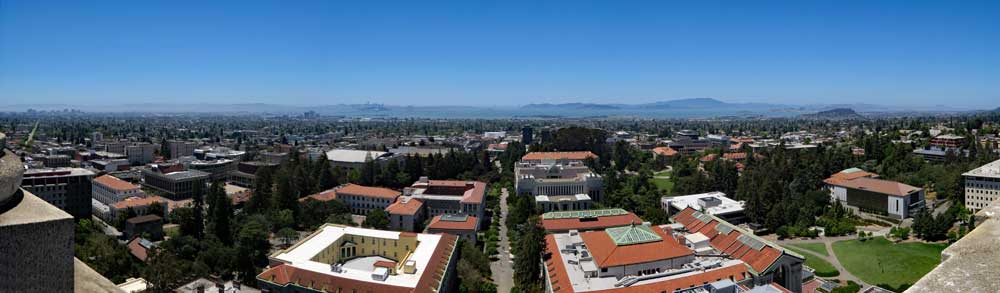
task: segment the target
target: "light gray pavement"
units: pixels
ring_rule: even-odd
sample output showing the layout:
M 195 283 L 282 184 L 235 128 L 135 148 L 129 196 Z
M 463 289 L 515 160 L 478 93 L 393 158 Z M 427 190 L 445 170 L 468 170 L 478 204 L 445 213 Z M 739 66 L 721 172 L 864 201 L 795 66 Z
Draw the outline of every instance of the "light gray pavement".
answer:
M 513 286 L 513 261 L 510 256 L 510 244 L 507 235 L 506 219 L 508 214 L 508 207 L 507 203 L 508 191 L 505 187 L 502 191 L 500 202 L 500 215 L 499 219 L 494 219 L 500 221 L 499 241 L 498 246 L 499 249 L 498 260 L 491 263 L 490 267 L 492 274 L 493 281 L 497 286 L 497 292 L 505 293 L 510 291 Z

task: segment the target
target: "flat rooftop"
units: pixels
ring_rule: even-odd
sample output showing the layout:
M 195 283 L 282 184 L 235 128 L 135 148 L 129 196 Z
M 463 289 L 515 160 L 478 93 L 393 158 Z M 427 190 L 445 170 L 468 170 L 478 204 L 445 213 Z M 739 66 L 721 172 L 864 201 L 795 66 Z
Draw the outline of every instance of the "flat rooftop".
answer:
M 991 178 L 1000 178 L 1000 159 L 974 169 L 963 174 L 963 176 L 988 177 Z
M 723 192 L 711 192 L 706 193 L 679 196 L 673 197 L 662 197 L 660 201 L 664 204 L 668 204 L 679 211 L 689 207 L 699 210 L 703 210 L 709 214 L 718 215 L 722 215 L 744 211 L 744 203 L 741 201 L 736 201 L 727 197 Z M 699 201 L 703 198 L 710 198 L 718 200 L 718 205 L 703 208 Z
M 400 234 L 405 232 L 387 231 L 329 224 L 320 228 L 310 236 L 287 250 L 276 253 L 270 258 L 283 262 L 292 267 L 317 273 L 362 282 L 375 283 L 401 287 L 416 288 L 421 279 L 432 260 L 432 256 L 437 248 L 445 248 L 438 243 L 443 240 L 443 235 L 433 234 L 416 234 L 418 244 L 407 259 L 397 261 L 404 262 L 414 261 L 417 273 L 391 275 L 384 281 L 372 280 L 373 270 L 359 269 L 362 265 L 357 263 L 346 264 L 341 272 L 334 272 L 331 268 L 331 264 L 319 262 L 312 260 L 316 255 L 333 244 L 339 239 L 347 235 L 365 236 L 386 239 L 400 239 Z M 362 257 L 360 261 L 370 257 Z M 374 264 L 375 259 L 371 259 Z

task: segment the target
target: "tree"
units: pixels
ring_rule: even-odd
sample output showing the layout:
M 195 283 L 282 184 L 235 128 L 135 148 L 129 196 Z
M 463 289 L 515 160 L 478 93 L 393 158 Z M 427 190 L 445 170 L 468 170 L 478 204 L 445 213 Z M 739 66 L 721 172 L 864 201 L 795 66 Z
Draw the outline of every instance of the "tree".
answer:
M 246 281 L 250 280 L 259 273 L 258 269 L 267 265 L 267 256 L 271 247 L 268 236 L 270 229 L 269 223 L 263 216 L 257 215 L 250 215 L 245 221 L 238 234 L 237 241 L 237 248 L 240 256 L 237 265 L 242 280 Z
M 209 220 L 211 221 L 211 226 L 213 234 L 223 243 L 227 245 L 231 245 L 233 241 L 232 236 L 231 219 L 233 216 L 231 201 L 226 194 L 220 180 L 212 184 L 209 194 L 210 204 Z
M 524 226 L 520 239 L 516 244 L 514 270 L 514 276 L 515 285 L 524 291 L 529 292 L 541 291 L 542 286 L 540 276 L 540 263 L 544 245 L 544 230 L 541 226 L 539 217 L 535 216 L 528 219 Z
M 383 210 L 379 209 L 373 209 L 366 217 L 362 226 L 377 229 L 387 229 L 390 222 L 387 214 Z
M 260 212 L 268 209 L 271 200 L 273 189 L 273 172 L 270 167 L 259 167 L 255 173 L 255 178 L 252 190 L 253 194 L 247 205 L 247 210 Z
M 290 228 L 286 227 L 285 228 L 281 228 L 276 234 L 277 237 L 281 239 L 283 244 L 288 245 L 297 239 L 299 235 L 296 231 Z
M 202 239 L 204 235 L 204 214 L 203 207 L 204 203 L 203 184 L 195 183 L 193 189 L 192 195 L 193 201 L 193 207 L 192 214 L 193 216 L 191 225 L 192 229 L 193 236 L 198 239 Z

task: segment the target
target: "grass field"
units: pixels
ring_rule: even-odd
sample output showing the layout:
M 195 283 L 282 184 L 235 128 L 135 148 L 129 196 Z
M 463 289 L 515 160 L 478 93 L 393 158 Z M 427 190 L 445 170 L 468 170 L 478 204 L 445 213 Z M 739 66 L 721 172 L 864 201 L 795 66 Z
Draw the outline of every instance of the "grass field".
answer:
M 940 253 L 947 246 L 943 244 L 911 243 L 895 244 L 883 237 L 879 237 L 862 242 L 858 240 L 850 240 L 835 242 L 833 248 L 841 264 L 851 273 L 869 284 L 878 285 L 898 292 L 903 286 L 908 287 L 935 267 L 940 261 Z
M 804 249 L 824 256 L 829 256 L 824 243 L 796 243 L 794 244 L 787 244 L 787 246 L 793 246 L 796 248 Z
M 805 257 L 806 259 L 804 265 L 809 267 L 815 270 L 815 274 L 820 277 L 834 277 L 840 275 L 839 271 L 835 268 L 826 260 L 809 253 L 808 253 L 797 247 L 789 246 L 786 245 L 785 248 L 793 251 Z
M 673 184 L 672 179 L 660 178 L 653 178 L 649 180 L 659 189 L 664 191 L 668 194 L 672 190 Z M 654 177 L 665 177 L 670 176 L 672 172 L 668 171 L 660 171 L 653 174 Z
M 660 179 L 654 178 L 649 180 L 659 189 L 664 191 L 668 193 L 672 190 L 673 184 L 673 182 L 669 179 Z

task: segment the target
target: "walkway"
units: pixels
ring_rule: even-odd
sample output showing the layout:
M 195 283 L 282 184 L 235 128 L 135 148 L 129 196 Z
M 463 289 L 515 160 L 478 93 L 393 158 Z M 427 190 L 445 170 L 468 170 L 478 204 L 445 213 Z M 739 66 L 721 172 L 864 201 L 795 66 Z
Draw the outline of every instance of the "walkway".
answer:
M 510 244 L 507 235 L 506 219 L 508 214 L 508 205 L 507 203 L 508 191 L 505 187 L 502 191 L 500 202 L 500 215 L 499 219 L 493 219 L 500 221 L 499 241 L 498 245 L 499 251 L 499 259 L 490 264 L 493 279 L 497 286 L 497 291 L 502 293 L 509 292 L 513 286 L 513 262 L 510 257 Z
M 865 288 L 870 286 L 846 270 L 839 261 L 832 247 L 832 243 L 839 241 L 857 239 L 857 236 L 851 235 L 846 236 L 824 237 L 817 239 L 796 239 L 778 240 L 777 243 L 783 246 L 790 244 L 801 243 L 823 243 L 829 256 L 820 255 L 812 251 L 805 249 L 801 249 L 796 246 L 797 250 L 807 253 L 806 257 L 816 257 L 824 259 L 840 272 L 839 276 L 834 278 L 846 281 L 853 281 Z

